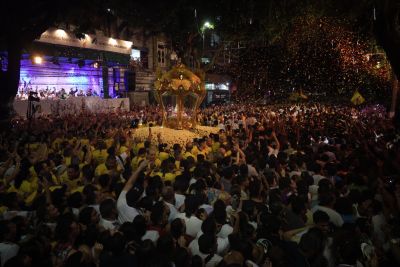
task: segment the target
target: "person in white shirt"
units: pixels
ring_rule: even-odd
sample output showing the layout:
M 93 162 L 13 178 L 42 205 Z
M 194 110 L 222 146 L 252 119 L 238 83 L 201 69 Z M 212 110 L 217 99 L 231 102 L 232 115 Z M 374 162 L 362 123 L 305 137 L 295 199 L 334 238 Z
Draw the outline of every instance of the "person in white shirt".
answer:
M 316 173 L 312 176 L 314 181 L 314 185 L 318 185 L 319 181 L 323 179 L 326 179 L 326 177 L 322 175 L 322 168 L 320 164 L 316 163 L 314 167 L 314 172 Z
M 169 224 L 171 222 L 177 217 L 178 213 L 178 212 L 175 206 L 175 195 L 173 187 L 169 186 L 165 186 L 162 190 L 162 195 L 164 202 L 169 208 L 170 212 L 168 220 Z
M 217 241 L 215 236 L 206 234 L 207 235 L 202 235 L 199 239 L 199 254 L 198 254 L 202 259 L 205 267 L 214 267 L 218 265 L 223 259 L 222 257 L 216 254 L 215 255 L 217 245 Z
M 101 213 L 100 226 L 102 227 L 106 230 L 114 230 L 118 229 L 119 225 L 119 222 L 117 221 L 118 213 L 115 205 L 115 201 L 112 199 L 105 199 L 100 205 L 100 215 Z
M 175 193 L 175 208 L 178 210 L 180 210 L 184 204 L 185 199 L 185 195 L 181 194 Z
M 336 211 L 333 208 L 335 202 L 335 198 L 333 194 L 331 193 L 324 193 L 326 194 L 322 194 L 319 198 L 319 204 L 312 208 L 312 210 L 311 210 L 313 213 L 319 210 L 320 210 L 328 214 L 330 222 L 337 227 L 341 227 L 342 226 L 344 222 L 342 216 Z
M 184 176 L 180 175 L 182 176 L 177 176 L 174 183 L 175 201 L 175 208 L 180 211 L 183 206 L 185 201 L 185 197 L 184 193 L 187 191 L 189 184 L 186 180 Z
M 139 200 L 142 194 L 141 190 L 137 188 L 133 188 L 133 186 L 138 177 L 140 172 L 144 170 L 148 165 L 149 162 L 147 160 L 143 160 L 137 169 L 131 176 L 126 183 L 119 196 L 117 201 L 118 219 L 119 223 L 122 224 L 125 222 L 132 222 L 135 217 L 139 215 L 139 211 L 134 207 L 135 203 Z
M 17 255 L 17 254 L 19 250 L 19 246 L 15 243 L 16 239 L 16 231 L 17 231 L 15 223 L 8 221 L 1 221 L 0 224 L 0 236 L 1 240 L 0 245 L 0 252 L 1 266 L 5 266 L 3 265 L 10 259 Z
M 192 195 L 190 195 L 186 197 L 185 202 L 185 213 L 181 213 L 177 215 L 177 218 L 181 218 L 185 221 L 186 229 L 186 234 L 194 238 L 196 237 L 197 233 L 201 230 L 201 226 L 203 221 L 196 217 L 195 213 L 199 207 L 200 201 L 197 196 Z
M 207 219 L 203 221 L 201 228 L 201 231 L 199 231 L 195 239 L 190 243 L 188 248 L 189 248 L 193 256 L 194 255 L 200 255 L 199 244 L 199 238 L 204 234 L 208 235 L 217 236 L 217 224 L 214 218 L 212 217 L 208 217 Z M 229 242 L 228 238 L 217 237 L 217 249 L 216 253 L 222 256 L 228 251 L 229 247 Z

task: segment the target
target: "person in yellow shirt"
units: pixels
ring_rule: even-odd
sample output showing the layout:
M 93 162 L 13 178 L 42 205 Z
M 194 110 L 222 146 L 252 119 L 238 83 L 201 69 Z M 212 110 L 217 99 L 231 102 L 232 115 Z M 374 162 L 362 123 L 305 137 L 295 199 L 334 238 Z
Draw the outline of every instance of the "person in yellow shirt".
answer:
M 190 152 L 194 157 L 195 159 L 197 156 L 197 155 L 200 151 L 198 147 L 200 140 L 199 140 L 196 138 L 192 144 L 192 150 L 191 148 Z
M 121 169 L 117 163 L 115 156 L 109 155 L 106 160 L 106 162 L 97 166 L 95 170 L 95 176 L 98 177 L 102 175 L 107 174 L 111 176 L 118 177 L 120 174 L 122 170 Z
M 174 182 L 177 175 L 175 172 L 175 163 L 173 159 L 174 158 L 168 158 L 162 162 L 160 168 L 161 170 L 157 173 L 154 174 L 160 176 L 163 181 L 165 182 L 169 182 L 173 183 Z
M 185 147 L 185 153 L 183 155 L 183 159 L 187 159 L 189 157 L 196 158 L 194 154 L 192 152 L 193 148 L 193 144 L 192 142 L 188 142 Z
M 145 146 L 144 142 L 140 142 L 142 141 L 137 137 L 134 139 L 133 148 L 133 153 L 135 153 L 137 155 L 139 153 L 139 149 L 144 148 Z
M 158 157 L 157 159 L 157 149 L 153 146 L 154 147 L 150 147 L 146 157 L 149 162 L 149 167 L 154 168 L 159 168 L 161 165 L 161 161 Z
M 122 155 L 120 154 L 127 153 L 129 156 L 129 145 L 126 138 L 124 137 L 120 137 L 119 144 L 120 142 L 119 150 L 117 154 L 118 155 Z
M 97 163 L 98 164 L 105 163 L 106 160 L 108 156 L 107 149 L 107 147 L 104 141 L 102 140 L 98 140 L 96 148 L 92 153 L 93 160 L 94 159 Z
M 217 152 L 220 147 L 221 143 L 220 145 L 219 139 L 220 139 L 218 134 L 214 134 L 213 137 L 213 141 L 211 145 L 212 151 L 212 152 L 216 153 L 214 152 Z
M 170 154 L 166 151 L 165 150 L 166 146 L 167 148 L 167 144 L 159 144 L 158 147 L 158 152 L 159 150 L 158 157 L 158 158 L 161 162 L 169 158 L 170 156 Z
M 62 183 L 64 183 L 67 185 L 68 185 L 69 190 L 72 190 L 76 188 L 82 184 L 82 182 L 80 178 L 81 174 L 80 173 L 79 165 L 73 164 L 72 164 L 68 166 L 67 171 L 62 174 L 60 178 Z
M 143 147 L 138 150 L 138 154 L 132 159 L 131 164 L 132 171 L 135 171 L 138 167 L 140 162 L 146 158 L 146 149 Z
M 201 154 L 205 156 L 212 151 L 211 146 L 210 148 L 207 144 L 207 140 L 203 139 L 202 138 L 199 142 L 199 150 L 198 154 Z

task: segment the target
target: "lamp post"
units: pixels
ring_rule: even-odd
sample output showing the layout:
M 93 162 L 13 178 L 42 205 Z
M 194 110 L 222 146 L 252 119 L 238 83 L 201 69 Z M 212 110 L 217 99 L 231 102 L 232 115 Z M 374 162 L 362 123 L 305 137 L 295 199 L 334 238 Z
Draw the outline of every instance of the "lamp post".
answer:
M 214 29 L 214 24 L 213 24 L 208 21 L 206 21 L 201 28 L 202 40 L 202 50 L 204 51 L 202 51 L 204 54 L 205 40 L 205 31 L 208 29 Z

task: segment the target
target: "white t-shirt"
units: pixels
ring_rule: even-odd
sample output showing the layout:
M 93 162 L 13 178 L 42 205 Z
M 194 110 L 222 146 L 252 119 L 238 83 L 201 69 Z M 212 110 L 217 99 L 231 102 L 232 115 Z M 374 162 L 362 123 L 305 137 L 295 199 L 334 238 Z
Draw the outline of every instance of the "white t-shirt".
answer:
M 326 177 L 318 174 L 315 174 L 313 175 L 314 185 L 318 185 L 319 181 L 323 179 L 326 179 Z
M 177 210 L 173 204 L 169 203 L 164 201 L 164 202 L 169 208 L 170 212 L 168 220 L 169 224 L 170 223 L 176 218 L 179 212 Z
M 218 265 L 223 259 L 222 257 L 216 254 L 214 254 L 212 258 L 205 264 L 205 267 L 214 267 Z M 205 254 L 204 254 L 200 252 L 199 256 L 202 258 L 203 262 L 204 262 L 204 261 L 207 257 L 209 255 Z
M 302 171 L 292 171 L 289 173 L 289 177 L 291 178 L 295 175 L 299 176 L 300 177 L 302 173 L 300 172 Z
M 386 220 L 382 213 L 377 215 L 373 216 L 371 220 L 372 221 L 373 231 L 373 235 L 375 239 L 380 245 L 384 245 L 386 241 L 385 235 L 382 229 L 384 228 L 382 227 L 386 224 Z
M 259 265 L 258 265 L 252 261 L 250 260 L 246 260 L 245 264 L 246 262 L 246 266 L 251 267 L 259 267 Z
M 156 244 L 158 239 L 159 239 L 159 233 L 157 231 L 153 230 L 147 230 L 145 234 L 142 238 L 142 241 L 149 239 L 150 240 L 155 244 Z
M 186 234 L 192 237 L 196 237 L 197 233 L 201 230 L 201 226 L 203 221 L 199 219 L 195 216 L 193 215 L 189 218 L 186 217 L 185 213 L 181 213 L 177 215 L 177 218 L 180 218 L 184 220 L 185 221 L 186 229 Z
M 249 176 L 253 176 L 258 177 L 258 173 L 256 169 L 256 168 L 249 164 L 247 164 L 248 170 L 248 174 Z
M 228 238 L 229 235 L 232 234 L 233 230 L 233 227 L 228 224 L 224 224 L 221 228 L 220 232 L 216 235 L 219 237 L 224 238 Z
M 205 210 L 208 215 L 210 215 L 213 211 L 213 207 L 210 205 L 206 204 L 202 204 L 199 208 L 201 208 Z
M 228 238 L 225 238 L 217 237 L 217 254 L 221 255 L 222 257 L 229 249 L 229 242 Z M 200 230 L 196 237 L 189 245 L 189 247 L 188 247 L 192 254 L 193 255 L 200 255 L 201 253 L 199 250 L 199 246 L 198 241 L 201 235 L 203 235 L 203 232 L 201 231 Z
M 95 204 L 91 205 L 88 205 L 88 207 L 91 207 L 95 209 L 99 216 L 100 214 L 100 208 L 99 204 Z
M 1 244 L 0 242 L 0 248 L 1 266 L 2 266 L 10 259 L 15 256 L 16 256 L 19 250 L 19 246 L 16 244 L 10 243 L 6 243 L 2 242 Z
M 107 220 L 103 218 L 101 218 L 99 223 L 101 227 L 102 227 L 106 230 L 114 230 L 118 229 L 119 224 L 118 221 L 113 221 Z
M 182 204 L 183 206 L 185 201 L 185 196 L 180 194 L 175 193 L 175 205 L 176 209 L 180 210 L 178 209 L 181 208 Z
M 80 209 L 76 208 L 72 208 L 72 212 L 74 216 L 78 218 L 79 216 Z
M 121 225 L 125 222 L 132 222 L 137 215 L 139 215 L 139 212 L 135 208 L 128 206 L 126 199 L 126 197 L 127 191 L 122 190 L 120 194 L 117 201 L 117 209 L 119 214 L 118 216 L 118 220 Z
M 320 210 L 328 214 L 331 223 L 333 223 L 336 227 L 340 227 L 342 226 L 344 222 L 343 219 L 339 213 L 332 209 L 331 208 L 318 205 L 314 207 L 313 206 L 312 211 L 313 213 L 319 210 Z

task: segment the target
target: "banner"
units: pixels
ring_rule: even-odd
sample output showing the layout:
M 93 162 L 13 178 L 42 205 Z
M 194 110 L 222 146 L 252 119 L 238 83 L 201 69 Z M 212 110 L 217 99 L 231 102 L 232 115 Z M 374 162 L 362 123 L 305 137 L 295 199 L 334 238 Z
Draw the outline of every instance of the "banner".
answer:
M 359 105 L 365 102 L 365 98 L 357 91 L 359 90 L 356 90 L 351 99 L 351 102 L 355 105 Z

